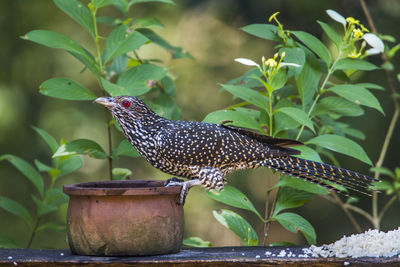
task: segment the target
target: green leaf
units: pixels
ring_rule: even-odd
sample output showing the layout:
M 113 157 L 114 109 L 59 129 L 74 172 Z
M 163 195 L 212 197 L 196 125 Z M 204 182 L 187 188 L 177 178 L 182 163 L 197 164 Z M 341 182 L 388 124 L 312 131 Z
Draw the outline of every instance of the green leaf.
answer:
M 20 246 L 18 246 L 15 242 L 15 241 L 8 237 L 4 236 L 0 236 L 0 248 L 20 248 Z
M 222 89 L 226 90 L 232 94 L 236 97 L 238 97 L 245 101 L 250 103 L 262 109 L 267 110 L 268 108 L 267 104 L 268 102 L 269 101 L 267 97 L 261 94 L 257 91 L 244 86 L 238 85 L 239 86 L 234 85 L 222 84 Z
M 396 176 L 395 176 L 394 172 L 393 172 L 387 168 L 383 167 L 372 167 L 368 170 L 371 172 L 380 172 L 378 173 L 386 175 L 388 176 L 394 179 L 395 179 Z
M 117 148 L 112 151 L 111 157 L 114 158 L 118 157 L 119 156 L 138 157 L 140 157 L 140 155 L 134 147 L 130 144 L 128 140 L 124 139 L 126 140 L 121 141 L 121 142 Z
M 203 122 L 213 123 L 218 124 L 222 123 L 224 121 L 233 121 L 232 125 L 239 127 L 241 127 L 256 130 L 261 130 L 259 123 L 253 118 L 249 116 L 248 115 L 238 111 L 228 110 L 220 110 L 218 111 L 212 112 L 207 115 L 204 119 Z
M 329 38 L 331 39 L 338 49 L 340 49 L 342 43 L 342 39 L 341 38 L 338 34 L 332 27 L 325 23 L 320 21 L 317 21 L 320 25 Z
M 111 66 L 106 68 L 108 73 L 109 74 L 111 74 L 111 72 L 114 72 L 116 76 L 120 74 L 128 68 L 128 64 L 130 60 L 128 56 L 127 55 L 123 55 L 113 59 Z
M 132 174 L 132 171 L 128 169 L 124 168 L 113 168 L 112 173 L 112 180 L 125 180 L 128 176 Z
M 276 136 L 279 132 L 298 128 L 300 125 L 300 123 L 284 113 L 280 112 L 276 112 L 273 114 L 275 122 L 275 126 L 273 136 Z M 275 108 L 276 109 L 282 108 L 285 107 L 295 107 L 294 103 L 287 98 L 283 98 L 276 103 Z
M 285 68 L 280 68 L 276 74 L 275 72 L 275 75 L 269 77 L 268 80 L 269 85 L 273 88 L 273 91 L 280 89 L 285 85 L 287 81 L 287 77 Z
M 381 90 L 385 90 L 385 88 L 379 85 L 372 83 L 356 83 L 358 84 L 353 84 L 359 86 L 366 88 L 373 89 Z
M 260 214 L 255 208 L 251 201 L 247 198 L 248 197 L 234 187 L 233 186 L 225 185 L 224 190 L 220 191 L 215 190 L 211 191 L 206 191 L 208 196 L 215 200 L 226 204 L 235 207 L 251 211 L 252 212 L 257 215 L 260 219 L 260 220 L 264 221 L 263 217 Z
M 343 84 L 341 85 L 337 85 L 330 88 L 328 90 L 335 93 L 340 96 L 354 103 L 370 107 L 375 109 L 379 111 L 384 115 L 385 114 L 379 102 L 375 96 L 365 88 L 356 85 L 348 84 Z
M 57 177 L 73 172 L 79 169 L 83 166 L 83 161 L 81 157 L 79 156 L 68 156 L 68 157 L 62 160 L 59 165 L 60 173 Z
M 356 129 L 352 128 L 344 128 L 343 131 L 345 134 L 346 135 L 351 136 L 357 138 L 361 140 L 365 140 L 366 137 L 364 133 Z
M 94 1 L 94 6 L 96 9 L 109 5 L 114 4 L 112 3 L 116 1 L 114 0 L 94 0 L 93 3 Z
M 296 84 L 301 98 L 302 104 L 304 106 L 311 102 L 314 96 L 317 91 L 319 81 L 321 74 L 322 73 L 308 62 L 303 66 L 303 67 L 301 72 L 297 78 L 296 80 Z
M 51 230 L 62 234 L 66 234 L 66 229 L 65 225 L 58 224 L 53 222 L 47 222 L 42 224 L 36 229 L 36 233 L 37 232 L 45 230 Z
M 319 185 L 311 183 L 302 179 L 290 176 L 286 176 L 282 179 L 271 188 L 275 188 L 282 187 L 289 187 L 300 190 L 316 194 L 327 194 L 329 193 L 327 189 Z
M 371 63 L 361 59 L 353 59 L 347 58 L 343 58 L 339 60 L 334 67 L 335 70 L 361 70 L 368 71 L 377 69 L 379 68 L 375 65 Z
M 99 144 L 94 141 L 87 139 L 77 139 L 65 144 L 61 145 L 54 155 L 53 154 L 53 158 L 58 157 L 71 155 L 82 154 L 86 154 L 91 157 L 99 159 L 103 159 L 107 158 L 107 154 L 104 151 Z
M 254 246 L 258 245 L 258 238 L 256 233 L 252 226 L 243 218 L 235 212 L 228 210 L 223 209 L 221 210 L 213 210 L 213 214 L 217 221 L 233 232 L 241 239 L 242 245 L 247 246 Z
M 127 95 L 128 93 L 126 88 L 110 82 L 107 79 L 101 78 L 101 82 L 103 87 L 104 87 L 105 91 L 113 97 L 123 95 Z
M 308 33 L 301 31 L 291 31 L 292 35 L 293 34 L 303 43 L 316 54 L 329 66 L 331 62 L 331 56 L 328 49 L 327 48 L 321 41 L 312 35 Z
M 43 163 L 36 159 L 34 161 L 35 165 L 40 172 L 48 172 L 52 170 L 53 168 Z
M 130 30 L 127 25 L 123 24 L 113 30 L 107 38 L 106 47 L 104 54 L 104 64 L 106 64 L 109 60 L 117 57 L 132 51 L 136 50 L 144 44 L 150 40 L 140 33 L 139 32 Z
M 301 158 L 318 162 L 322 162 L 322 161 L 318 153 L 313 149 L 305 145 L 301 146 L 299 146 L 293 147 L 291 148 L 293 149 L 301 151 L 301 154 L 297 156 L 300 158 Z
M 177 120 L 181 118 L 180 113 L 181 112 L 179 108 L 176 104 L 174 98 L 168 95 L 164 94 L 159 94 L 157 98 L 149 104 L 150 108 L 160 116 L 168 118 L 168 119 Z
M 128 3 L 129 7 L 130 6 L 134 4 L 140 3 L 157 2 L 171 4 L 176 4 L 171 0 L 130 0 Z
M 278 27 L 274 25 L 270 24 L 253 24 L 240 28 L 244 31 L 250 34 L 264 39 L 276 41 L 280 41 L 280 39 L 275 33 L 278 29 Z
M 343 115 L 348 116 L 359 116 L 364 114 L 364 112 L 362 108 L 358 105 L 345 99 L 339 97 L 335 97 L 331 96 L 333 97 L 325 97 L 320 100 L 317 106 L 317 108 L 315 112 L 316 115 L 324 114 L 327 112 L 332 112 Z
M 393 184 L 391 182 L 384 180 L 379 182 L 374 182 L 372 183 L 374 190 L 386 191 L 389 190 L 393 192 Z
M 137 28 L 139 29 L 135 29 L 138 31 L 149 39 L 154 43 L 165 49 L 171 53 L 172 53 L 172 57 L 175 59 L 182 58 L 188 58 L 193 59 L 193 56 L 188 52 L 184 51 L 181 47 L 175 46 L 172 45 L 165 40 L 150 29 L 146 28 Z
M 68 37 L 56 32 L 49 31 L 45 30 L 34 30 L 21 37 L 25 39 L 51 48 L 62 49 L 67 51 L 80 61 L 87 67 L 96 75 L 98 75 L 99 71 L 95 60 L 91 54 L 87 50 L 82 47 L 76 42 Z
M 288 213 L 285 213 L 279 214 L 274 217 L 284 228 L 294 233 L 296 233 L 300 231 L 304 236 L 309 244 L 315 244 L 316 242 L 316 235 L 315 231 L 313 227 L 308 221 L 298 214 L 286 212 Z
M 24 160 L 16 156 L 7 154 L 2 156 L 1 155 L 0 160 L 7 160 L 17 168 L 36 188 L 40 194 L 42 196 L 43 196 L 44 190 L 44 186 L 43 179 L 39 172 L 30 164 Z
M 307 141 L 306 144 L 314 144 L 333 151 L 347 155 L 362 161 L 370 165 L 372 165 L 371 161 L 362 147 L 353 141 L 345 137 L 331 134 L 327 134 L 325 135 L 321 135 L 313 138 Z
M 134 20 L 133 19 L 132 25 L 134 25 L 137 27 L 143 28 L 148 27 L 155 26 L 163 28 L 164 27 L 163 23 L 156 18 L 152 17 L 141 17 L 143 18 L 138 18 Z
M 69 79 L 61 78 L 52 78 L 47 80 L 40 85 L 40 93 L 47 96 L 64 99 L 71 100 L 92 100 L 96 99 L 96 95 L 92 93 L 89 89 L 78 83 Z
M 31 226 L 32 220 L 31 216 L 27 209 L 17 202 L 11 199 L 7 198 L 3 196 L 0 196 L 0 207 L 9 212 L 22 219 L 30 226 Z
M 212 247 L 212 245 L 210 241 L 205 241 L 200 238 L 201 237 L 190 237 L 183 240 L 183 245 L 193 247 Z
M 57 207 L 49 204 L 45 203 L 46 202 L 39 199 L 33 195 L 32 196 L 32 197 L 36 205 L 37 209 L 37 214 L 38 216 L 42 216 L 49 213 L 57 210 Z
M 260 77 L 261 75 L 260 70 L 259 72 L 258 68 L 254 68 L 249 70 L 244 74 L 227 82 L 226 84 L 231 85 L 241 85 L 245 86 L 249 88 L 253 88 L 262 86 L 262 84 L 256 79 L 253 77 Z
M 148 64 L 144 64 L 135 66 L 121 74 L 122 75 L 118 78 L 117 85 L 125 89 L 117 93 L 116 95 L 124 95 L 139 96 L 144 94 L 151 90 L 155 82 L 159 81 L 167 75 L 167 70 L 164 68 L 159 66 Z
M 87 7 L 80 2 L 75 0 L 53 0 L 54 2 L 60 9 L 74 20 L 90 33 L 93 38 L 95 38 L 94 23 L 91 13 Z
M 283 59 L 284 62 L 289 63 L 294 63 L 299 65 L 302 67 L 298 67 L 290 68 L 289 71 L 293 71 L 296 76 L 300 74 L 302 70 L 306 60 L 304 51 L 300 48 L 297 47 L 293 48 L 289 48 L 285 47 L 280 49 L 280 54 L 285 53 L 285 57 Z
M 310 129 L 315 133 L 315 132 L 312 121 L 311 120 L 303 110 L 297 108 L 289 107 L 281 107 L 283 108 L 276 109 L 275 112 L 281 112 L 287 115 L 298 122 L 302 125 L 304 125 Z
M 55 139 L 49 134 L 44 130 L 33 126 L 32 127 L 41 137 L 46 143 L 48 145 L 52 152 L 53 153 L 57 150 L 59 146 Z
M 274 212 L 273 211 L 273 216 L 275 216 L 281 211 L 287 209 L 299 207 L 303 205 L 313 199 L 315 195 L 311 193 L 305 191 L 301 191 L 290 187 L 281 187 L 278 193 L 278 195 L 276 201 Z
M 57 207 L 62 205 L 69 202 L 69 197 L 65 194 L 63 192 L 61 188 L 51 188 L 46 191 L 45 200 L 45 202 L 49 204 Z

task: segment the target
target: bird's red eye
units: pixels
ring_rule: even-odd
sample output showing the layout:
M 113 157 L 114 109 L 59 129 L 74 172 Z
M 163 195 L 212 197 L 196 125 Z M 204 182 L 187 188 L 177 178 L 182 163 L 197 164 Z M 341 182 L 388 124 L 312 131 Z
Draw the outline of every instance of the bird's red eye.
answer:
M 122 104 L 123 106 L 127 108 L 130 107 L 130 102 L 128 101 L 124 101 Z

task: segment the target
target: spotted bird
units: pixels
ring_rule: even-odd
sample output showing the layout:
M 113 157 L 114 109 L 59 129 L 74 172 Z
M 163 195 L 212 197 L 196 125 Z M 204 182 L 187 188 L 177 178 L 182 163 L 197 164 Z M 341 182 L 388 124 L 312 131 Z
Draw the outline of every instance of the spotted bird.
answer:
M 329 183 L 339 184 L 349 189 L 368 194 L 368 185 L 372 182 L 377 180 L 362 174 L 330 165 L 294 157 L 301 152 L 289 147 L 302 145 L 302 143 L 294 140 L 277 138 L 259 134 L 243 129 L 224 124 L 214 124 L 190 121 L 173 121 L 159 116 L 148 107 L 139 98 L 128 96 L 119 96 L 117 97 L 98 97 L 95 102 L 105 106 L 120 125 L 125 136 L 141 155 L 153 166 L 168 174 L 189 179 L 186 183 L 179 179 L 169 179 L 166 185 L 181 185 L 180 205 L 184 203 L 188 191 L 192 186 L 200 185 L 207 189 L 223 190 L 226 181 L 225 176 L 233 171 L 263 166 L 325 187 L 331 190 L 341 192 Z

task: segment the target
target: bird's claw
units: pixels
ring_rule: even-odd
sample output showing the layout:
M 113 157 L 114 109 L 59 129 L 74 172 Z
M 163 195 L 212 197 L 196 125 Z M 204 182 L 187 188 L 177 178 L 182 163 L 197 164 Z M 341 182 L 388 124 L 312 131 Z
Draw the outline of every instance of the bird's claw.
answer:
M 168 179 L 164 182 L 164 186 L 166 187 L 178 185 L 179 186 L 181 186 L 184 181 L 185 180 L 177 177 L 173 177 L 169 179 Z
M 169 179 L 165 182 L 165 186 L 167 187 L 172 186 L 181 186 L 182 188 L 180 193 L 179 200 L 177 203 L 179 205 L 184 205 L 186 198 L 190 188 L 197 185 L 200 185 L 201 183 L 200 181 L 196 179 L 194 180 L 190 180 L 185 182 L 184 180 L 176 177 L 172 177 L 174 178 Z

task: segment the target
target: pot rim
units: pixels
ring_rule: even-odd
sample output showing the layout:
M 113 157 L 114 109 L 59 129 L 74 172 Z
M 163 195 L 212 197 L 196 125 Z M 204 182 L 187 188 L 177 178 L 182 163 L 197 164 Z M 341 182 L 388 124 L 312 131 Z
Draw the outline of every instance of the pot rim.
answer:
M 92 195 L 99 196 L 121 196 L 144 195 L 178 195 L 181 191 L 181 186 L 173 186 L 165 187 L 164 185 L 165 181 L 161 180 L 119 180 L 115 181 L 105 181 L 87 182 L 64 185 L 63 188 L 64 193 L 70 196 L 75 195 L 84 195 L 88 196 Z

